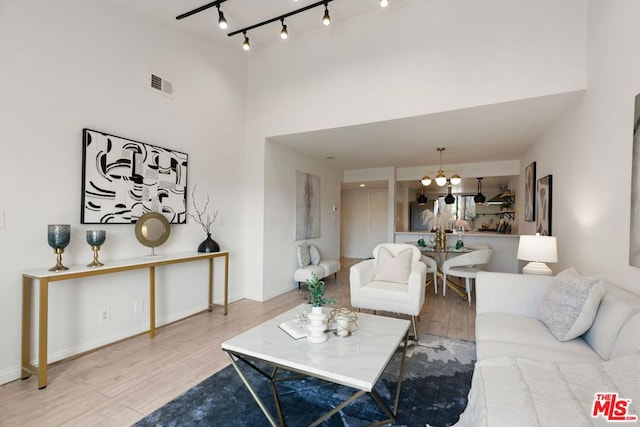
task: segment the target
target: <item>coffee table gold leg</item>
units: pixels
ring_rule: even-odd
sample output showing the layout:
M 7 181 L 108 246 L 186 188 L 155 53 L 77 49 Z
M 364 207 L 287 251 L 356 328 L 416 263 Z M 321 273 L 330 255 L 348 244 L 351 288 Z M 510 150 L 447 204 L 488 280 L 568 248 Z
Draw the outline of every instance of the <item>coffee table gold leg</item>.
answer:
M 242 381 L 260 408 L 272 427 L 277 427 L 278 425 L 266 406 L 262 400 L 257 394 L 239 367 L 236 360 L 230 352 L 228 355 L 231 361 L 232 365 L 240 377 Z

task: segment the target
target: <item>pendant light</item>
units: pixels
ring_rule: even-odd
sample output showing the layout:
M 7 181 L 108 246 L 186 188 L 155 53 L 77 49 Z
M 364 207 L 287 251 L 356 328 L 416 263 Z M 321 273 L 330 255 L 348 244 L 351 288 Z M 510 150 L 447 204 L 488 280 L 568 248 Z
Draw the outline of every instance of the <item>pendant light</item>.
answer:
M 419 205 L 424 205 L 428 202 L 428 198 L 427 197 L 424 193 L 424 189 L 421 189 L 420 191 L 420 195 L 418 196 L 417 201 Z
M 388 6 L 389 5 L 389 1 L 387 0 L 380 0 L 379 4 L 380 6 L 380 7 L 384 8 Z
M 285 40 L 286 39 L 288 38 L 288 33 L 286 24 L 284 23 L 284 19 L 285 18 L 281 19 L 282 28 L 280 34 L 281 39 Z
M 447 179 L 445 172 L 442 168 L 442 152 L 445 151 L 445 147 L 438 147 L 437 150 L 440 155 L 440 165 L 435 180 L 436 184 L 441 187 L 449 183 L 453 185 L 458 185 L 461 181 L 461 177 L 457 174 L 452 175 L 450 179 Z M 427 186 L 431 184 L 432 180 L 430 176 L 426 175 L 421 179 L 422 186 Z
M 451 194 L 452 186 L 450 179 L 448 182 L 448 193 L 444 200 L 445 200 L 445 204 L 450 205 L 455 203 L 455 197 Z
M 478 204 L 484 203 L 486 201 L 486 197 L 482 194 L 482 177 L 477 177 L 478 183 L 478 192 L 474 197 L 474 202 Z

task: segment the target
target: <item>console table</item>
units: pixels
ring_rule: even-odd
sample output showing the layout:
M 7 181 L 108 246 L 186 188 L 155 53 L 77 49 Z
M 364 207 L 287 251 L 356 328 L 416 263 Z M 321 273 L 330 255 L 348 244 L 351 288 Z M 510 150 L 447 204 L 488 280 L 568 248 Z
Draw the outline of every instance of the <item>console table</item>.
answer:
M 73 266 L 68 270 L 53 272 L 45 269 L 31 270 L 23 272 L 22 332 L 21 378 L 26 380 L 32 374 L 38 375 L 38 386 L 40 390 L 47 386 L 48 321 L 48 290 L 50 282 L 74 279 L 141 269 L 149 268 L 149 318 L 150 324 L 149 333 L 152 338 L 156 336 L 155 302 L 155 268 L 159 266 L 195 261 L 208 260 L 209 266 L 208 284 L 209 288 L 208 301 L 208 311 L 213 310 L 213 286 L 214 258 L 224 257 L 225 269 L 224 298 L 224 316 L 228 311 L 228 278 L 229 252 L 206 253 L 191 252 L 150 257 L 111 261 L 106 265 L 99 267 Z M 31 329 L 32 281 L 38 281 L 39 285 L 38 367 L 33 366 L 30 362 L 31 346 Z

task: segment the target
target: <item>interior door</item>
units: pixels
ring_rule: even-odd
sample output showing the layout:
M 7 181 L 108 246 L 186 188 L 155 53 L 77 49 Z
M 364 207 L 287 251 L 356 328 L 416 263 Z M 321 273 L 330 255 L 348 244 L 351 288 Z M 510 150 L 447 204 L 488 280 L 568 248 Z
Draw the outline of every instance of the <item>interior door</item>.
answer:
M 368 192 L 369 197 L 368 204 L 368 224 L 367 243 L 368 257 L 372 257 L 373 248 L 381 243 L 387 243 L 388 239 L 388 190 L 372 190 Z

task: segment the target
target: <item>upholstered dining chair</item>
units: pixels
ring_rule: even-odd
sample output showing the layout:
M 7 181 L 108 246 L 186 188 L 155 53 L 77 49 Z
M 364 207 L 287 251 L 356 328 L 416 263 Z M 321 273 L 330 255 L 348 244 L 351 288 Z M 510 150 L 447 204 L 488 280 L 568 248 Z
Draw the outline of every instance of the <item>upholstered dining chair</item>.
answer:
M 436 260 L 430 257 L 425 255 L 421 255 L 420 261 L 425 264 L 427 269 L 426 271 L 427 275 L 432 273 L 432 279 L 434 286 L 434 291 L 437 295 L 437 280 L 438 266 Z
M 488 263 L 492 255 L 492 249 L 485 248 L 476 250 L 456 256 L 445 261 L 442 266 L 443 276 L 443 295 L 446 295 L 446 291 L 447 275 L 451 276 L 460 277 L 465 279 L 465 288 L 469 304 L 471 307 L 472 291 L 472 286 L 471 279 L 475 280 L 478 272 L 483 270 L 483 266 Z
M 416 341 L 418 337 L 416 319 L 419 315 L 425 300 L 426 265 L 421 260 L 421 254 L 418 248 L 409 244 L 395 243 L 385 243 L 375 247 L 373 251 L 373 259 L 364 260 L 352 266 L 350 270 L 350 281 L 351 307 L 358 309 L 369 309 L 375 311 L 385 311 L 409 315 L 412 321 L 413 331 Z

